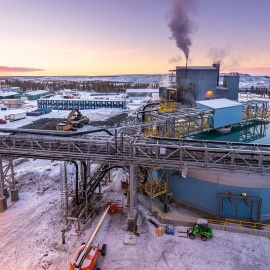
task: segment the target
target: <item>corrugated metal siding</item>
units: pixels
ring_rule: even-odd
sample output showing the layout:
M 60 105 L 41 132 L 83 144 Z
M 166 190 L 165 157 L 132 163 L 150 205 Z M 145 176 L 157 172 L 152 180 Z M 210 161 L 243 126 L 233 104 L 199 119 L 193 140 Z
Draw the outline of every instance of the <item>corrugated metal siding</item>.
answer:
M 242 112 L 242 106 L 234 106 L 236 107 L 224 108 L 216 110 L 215 109 L 214 116 L 214 128 L 218 128 L 233 124 L 240 123 L 241 122 Z
M 229 125 L 240 123 L 242 119 L 242 105 L 238 105 L 240 106 L 234 106 L 225 108 L 215 109 L 214 112 L 214 120 L 210 119 L 210 121 L 214 123 L 214 127 L 215 129 Z M 197 108 L 204 110 L 213 110 L 213 108 L 197 103 Z

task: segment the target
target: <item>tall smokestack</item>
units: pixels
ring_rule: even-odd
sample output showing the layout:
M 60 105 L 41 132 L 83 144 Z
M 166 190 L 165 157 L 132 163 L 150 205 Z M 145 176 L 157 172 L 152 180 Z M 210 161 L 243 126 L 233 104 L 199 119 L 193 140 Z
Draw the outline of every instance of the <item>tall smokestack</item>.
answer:
M 218 72 L 217 81 L 217 87 L 219 84 L 220 70 L 220 62 L 215 62 L 211 65 L 216 68 L 217 68 Z
M 185 80 L 184 89 L 187 89 L 187 83 L 186 85 L 187 77 L 187 61 L 186 63 L 185 76 Z
M 168 25 L 171 31 L 172 35 L 172 40 L 173 38 L 176 42 L 177 47 L 183 51 L 185 55 L 186 59 L 186 61 L 188 61 L 190 49 L 191 44 L 192 44 L 190 36 L 193 31 L 193 23 L 190 19 L 188 13 L 194 9 L 196 5 L 196 0 L 172 0 L 172 9 L 170 13 L 170 21 L 169 25 Z

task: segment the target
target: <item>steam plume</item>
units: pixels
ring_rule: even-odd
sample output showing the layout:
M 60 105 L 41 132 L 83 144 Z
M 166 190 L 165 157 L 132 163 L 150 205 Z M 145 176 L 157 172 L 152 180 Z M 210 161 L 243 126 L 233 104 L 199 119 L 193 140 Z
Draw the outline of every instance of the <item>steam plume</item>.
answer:
M 171 39 L 172 37 L 176 42 L 177 47 L 183 51 L 185 55 L 187 61 L 188 61 L 190 49 L 191 44 L 192 44 L 190 36 L 192 33 L 194 29 L 194 23 L 190 20 L 189 15 L 190 11 L 193 11 L 196 5 L 196 0 L 172 0 L 172 9 L 169 15 L 170 19 L 169 27 L 171 31 L 172 35 Z

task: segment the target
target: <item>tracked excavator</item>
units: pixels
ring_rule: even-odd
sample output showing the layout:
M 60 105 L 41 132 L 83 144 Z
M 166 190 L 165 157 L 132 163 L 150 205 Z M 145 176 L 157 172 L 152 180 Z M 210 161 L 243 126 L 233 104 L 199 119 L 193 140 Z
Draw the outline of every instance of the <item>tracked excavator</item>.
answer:
M 76 130 L 76 128 L 80 128 L 86 124 L 90 123 L 89 122 L 89 118 L 87 116 L 83 116 L 77 107 L 75 107 L 70 113 L 67 118 L 67 121 L 61 123 L 56 126 L 56 130 L 61 131 Z

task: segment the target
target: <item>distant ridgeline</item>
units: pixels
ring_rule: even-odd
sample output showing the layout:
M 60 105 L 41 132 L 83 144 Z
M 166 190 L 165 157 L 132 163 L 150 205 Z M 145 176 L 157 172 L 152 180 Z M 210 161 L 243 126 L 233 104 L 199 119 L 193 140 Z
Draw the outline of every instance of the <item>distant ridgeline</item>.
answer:
M 35 80 L 28 78 L 2 78 L 0 82 L 0 90 L 10 87 L 20 87 L 21 91 L 32 90 L 47 90 L 54 91 L 67 89 L 87 91 L 104 92 L 125 92 L 125 89 L 129 88 L 158 88 L 160 78 L 155 75 L 144 75 L 143 77 L 138 75 L 124 75 L 120 76 L 115 76 L 110 77 L 106 76 L 102 77 L 42 77 L 36 77 Z

